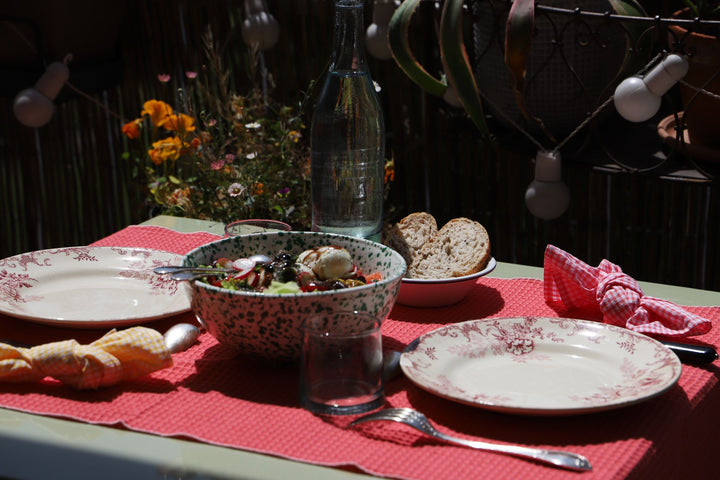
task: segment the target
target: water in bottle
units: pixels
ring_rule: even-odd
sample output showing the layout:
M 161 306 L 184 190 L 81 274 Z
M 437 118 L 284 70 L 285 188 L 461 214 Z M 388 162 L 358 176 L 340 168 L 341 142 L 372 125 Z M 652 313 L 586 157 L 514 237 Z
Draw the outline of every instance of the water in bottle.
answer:
M 363 21 L 363 2 L 356 0 L 335 0 L 334 46 L 330 66 L 321 89 L 312 119 L 311 130 L 312 221 L 313 230 L 351 235 L 379 241 L 382 224 L 384 177 L 385 128 L 381 107 L 366 63 Z

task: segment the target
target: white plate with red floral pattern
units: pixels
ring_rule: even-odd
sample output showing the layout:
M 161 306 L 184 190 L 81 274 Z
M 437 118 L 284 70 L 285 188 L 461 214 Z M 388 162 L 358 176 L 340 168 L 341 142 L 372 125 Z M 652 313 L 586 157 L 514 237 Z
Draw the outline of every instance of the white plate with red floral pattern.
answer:
M 613 409 L 638 403 L 659 396 L 674 386 L 680 377 L 682 366 L 677 356 L 662 344 L 644 335 L 622 328 L 601 323 L 581 320 L 527 316 L 522 317 L 474 320 L 443 326 L 420 337 L 409 345 L 402 354 L 400 364 L 405 375 L 419 387 L 438 396 L 470 405 L 501 412 L 528 415 L 573 415 Z
M 152 271 L 156 266 L 180 265 L 183 256 L 172 253 L 138 248 L 98 247 L 71 247 L 30 252 L 0 260 L 0 313 L 40 323 L 77 328 L 99 328 L 136 324 L 173 315 L 190 310 L 190 294 L 187 286 Z

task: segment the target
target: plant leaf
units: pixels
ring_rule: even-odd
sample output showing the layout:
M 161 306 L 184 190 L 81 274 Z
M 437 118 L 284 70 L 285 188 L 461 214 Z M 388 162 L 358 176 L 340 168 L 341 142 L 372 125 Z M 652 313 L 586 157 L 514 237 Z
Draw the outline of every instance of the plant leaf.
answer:
M 513 86 L 516 92 L 522 93 L 526 72 L 526 66 L 531 47 L 534 24 L 534 9 L 535 5 L 534 0 L 515 0 L 513 3 L 509 12 L 506 26 L 505 45 L 505 62 L 509 69 L 513 80 Z
M 641 24 L 636 24 L 632 22 L 626 22 L 621 24 L 627 33 L 626 46 L 626 53 L 618 73 L 619 77 L 631 74 L 635 74 L 638 69 L 643 66 L 648 59 L 653 46 L 653 38 L 646 34 L 648 30 Z M 627 16 L 646 17 L 648 16 L 643 7 L 636 0 L 608 0 L 612 8 L 618 15 Z
M 449 81 L 455 88 L 459 98 L 468 114 L 478 129 L 484 141 L 489 142 L 491 138 L 485 119 L 482 103 L 469 59 L 463 41 L 463 0 L 446 0 L 442 13 L 440 29 L 440 46 L 444 68 Z
M 517 106 L 525 119 L 536 124 L 552 142 L 556 142 L 554 136 L 545 128 L 542 119 L 535 117 L 529 112 L 525 100 L 524 92 L 527 60 L 530 54 L 534 29 L 535 7 L 535 0 L 515 0 L 510 9 L 506 25 L 505 38 L 505 62 L 511 74 L 513 91 Z
M 408 33 L 413 14 L 422 0 L 404 0 L 390 19 L 388 34 L 389 44 L 393 57 L 398 65 L 410 79 L 430 94 L 438 96 L 442 96 L 447 88 L 447 84 L 429 74 L 425 68 L 418 62 L 410 47 L 408 37 Z

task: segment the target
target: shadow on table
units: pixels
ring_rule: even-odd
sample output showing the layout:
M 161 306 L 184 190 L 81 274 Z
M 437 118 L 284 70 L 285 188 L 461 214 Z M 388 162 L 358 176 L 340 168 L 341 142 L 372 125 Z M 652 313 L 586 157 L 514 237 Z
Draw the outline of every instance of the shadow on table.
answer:
M 1 383 L 3 394 L 13 394 L 25 396 L 30 395 L 43 395 L 56 398 L 63 401 L 73 401 L 85 404 L 110 403 L 123 394 L 132 393 L 165 394 L 173 391 L 177 388 L 172 382 L 162 379 L 143 377 L 144 378 L 129 381 L 125 381 L 115 385 L 100 388 L 96 390 L 87 389 L 79 390 L 64 384 L 58 380 L 48 378 L 36 382 L 14 383 L 5 382 Z
M 412 307 L 396 304 L 390 314 L 390 318 L 395 321 L 419 323 L 441 323 L 458 322 L 488 317 L 501 311 L 505 307 L 505 302 L 499 291 L 495 288 L 480 284 L 476 284 L 468 296 L 456 304 L 444 307 Z
M 230 397 L 259 403 L 293 407 L 298 406 L 298 375 L 299 367 L 297 362 L 270 362 L 247 355 L 239 355 L 231 348 L 219 343 L 207 349 L 201 357 L 195 360 L 196 372 L 182 382 L 182 387 L 201 393 L 215 391 Z
M 678 384 L 659 397 L 637 404 L 611 410 L 576 415 L 542 416 L 517 415 L 492 411 L 461 404 L 432 395 L 413 385 L 406 378 L 391 388 L 395 391 L 407 390 L 407 397 L 412 407 L 424 412 L 437 425 L 464 434 L 497 441 L 533 445 L 577 445 L 600 444 L 620 441 L 624 439 L 644 438 L 658 443 L 670 431 L 682 424 L 683 420 L 692 413 L 693 408 L 684 390 Z M 389 398 L 393 392 L 388 392 Z

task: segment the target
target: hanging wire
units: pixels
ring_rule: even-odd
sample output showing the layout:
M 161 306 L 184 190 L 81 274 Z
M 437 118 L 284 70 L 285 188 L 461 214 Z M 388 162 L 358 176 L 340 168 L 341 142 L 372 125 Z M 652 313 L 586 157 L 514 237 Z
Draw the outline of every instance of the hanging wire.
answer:
M 714 28 L 720 30 L 720 20 L 708 20 L 673 18 L 629 16 L 609 12 L 597 12 L 581 10 L 581 8 L 571 9 L 536 4 L 536 12 L 549 13 L 570 16 L 576 18 L 583 17 L 610 20 L 622 25 L 626 23 L 644 24 L 648 27 L 644 32 L 643 36 L 647 35 L 654 29 L 661 31 L 672 25 L 677 25 L 689 31 L 696 31 L 706 28 Z M 544 151 L 549 150 L 526 129 L 522 127 L 516 119 L 511 118 L 510 112 L 498 107 L 496 103 L 481 90 L 479 93 L 485 103 L 493 109 L 495 114 L 513 127 L 539 149 Z M 557 152 L 581 132 L 613 102 L 612 94 L 601 104 L 564 138 L 553 147 L 551 151 Z M 636 75 L 642 75 L 670 52 L 663 50 L 638 71 Z M 720 95 L 711 92 L 700 86 L 691 85 L 683 79 L 679 83 L 711 98 L 720 99 Z M 610 159 L 624 170 L 640 171 L 622 164 L 610 155 Z M 711 178 L 691 159 L 687 159 L 695 169 L 707 178 Z M 705 84 L 708 85 L 720 75 L 720 70 Z M 650 170 L 660 167 L 665 161 L 663 162 L 643 171 Z M 681 41 L 676 41 L 673 48 L 679 45 Z M 720 36 L 715 34 L 719 43 Z
M 598 107 L 589 115 L 569 134 L 552 149 L 553 152 L 557 152 L 579 133 L 608 106 L 613 102 L 614 96 L 612 95 Z M 484 93 L 480 92 L 481 97 L 506 121 L 510 124 L 526 137 L 541 150 L 546 150 L 543 144 L 539 141 L 529 132 L 507 115 L 490 99 Z M 660 53 L 647 63 L 637 74 L 641 74 L 646 71 L 665 55 Z

